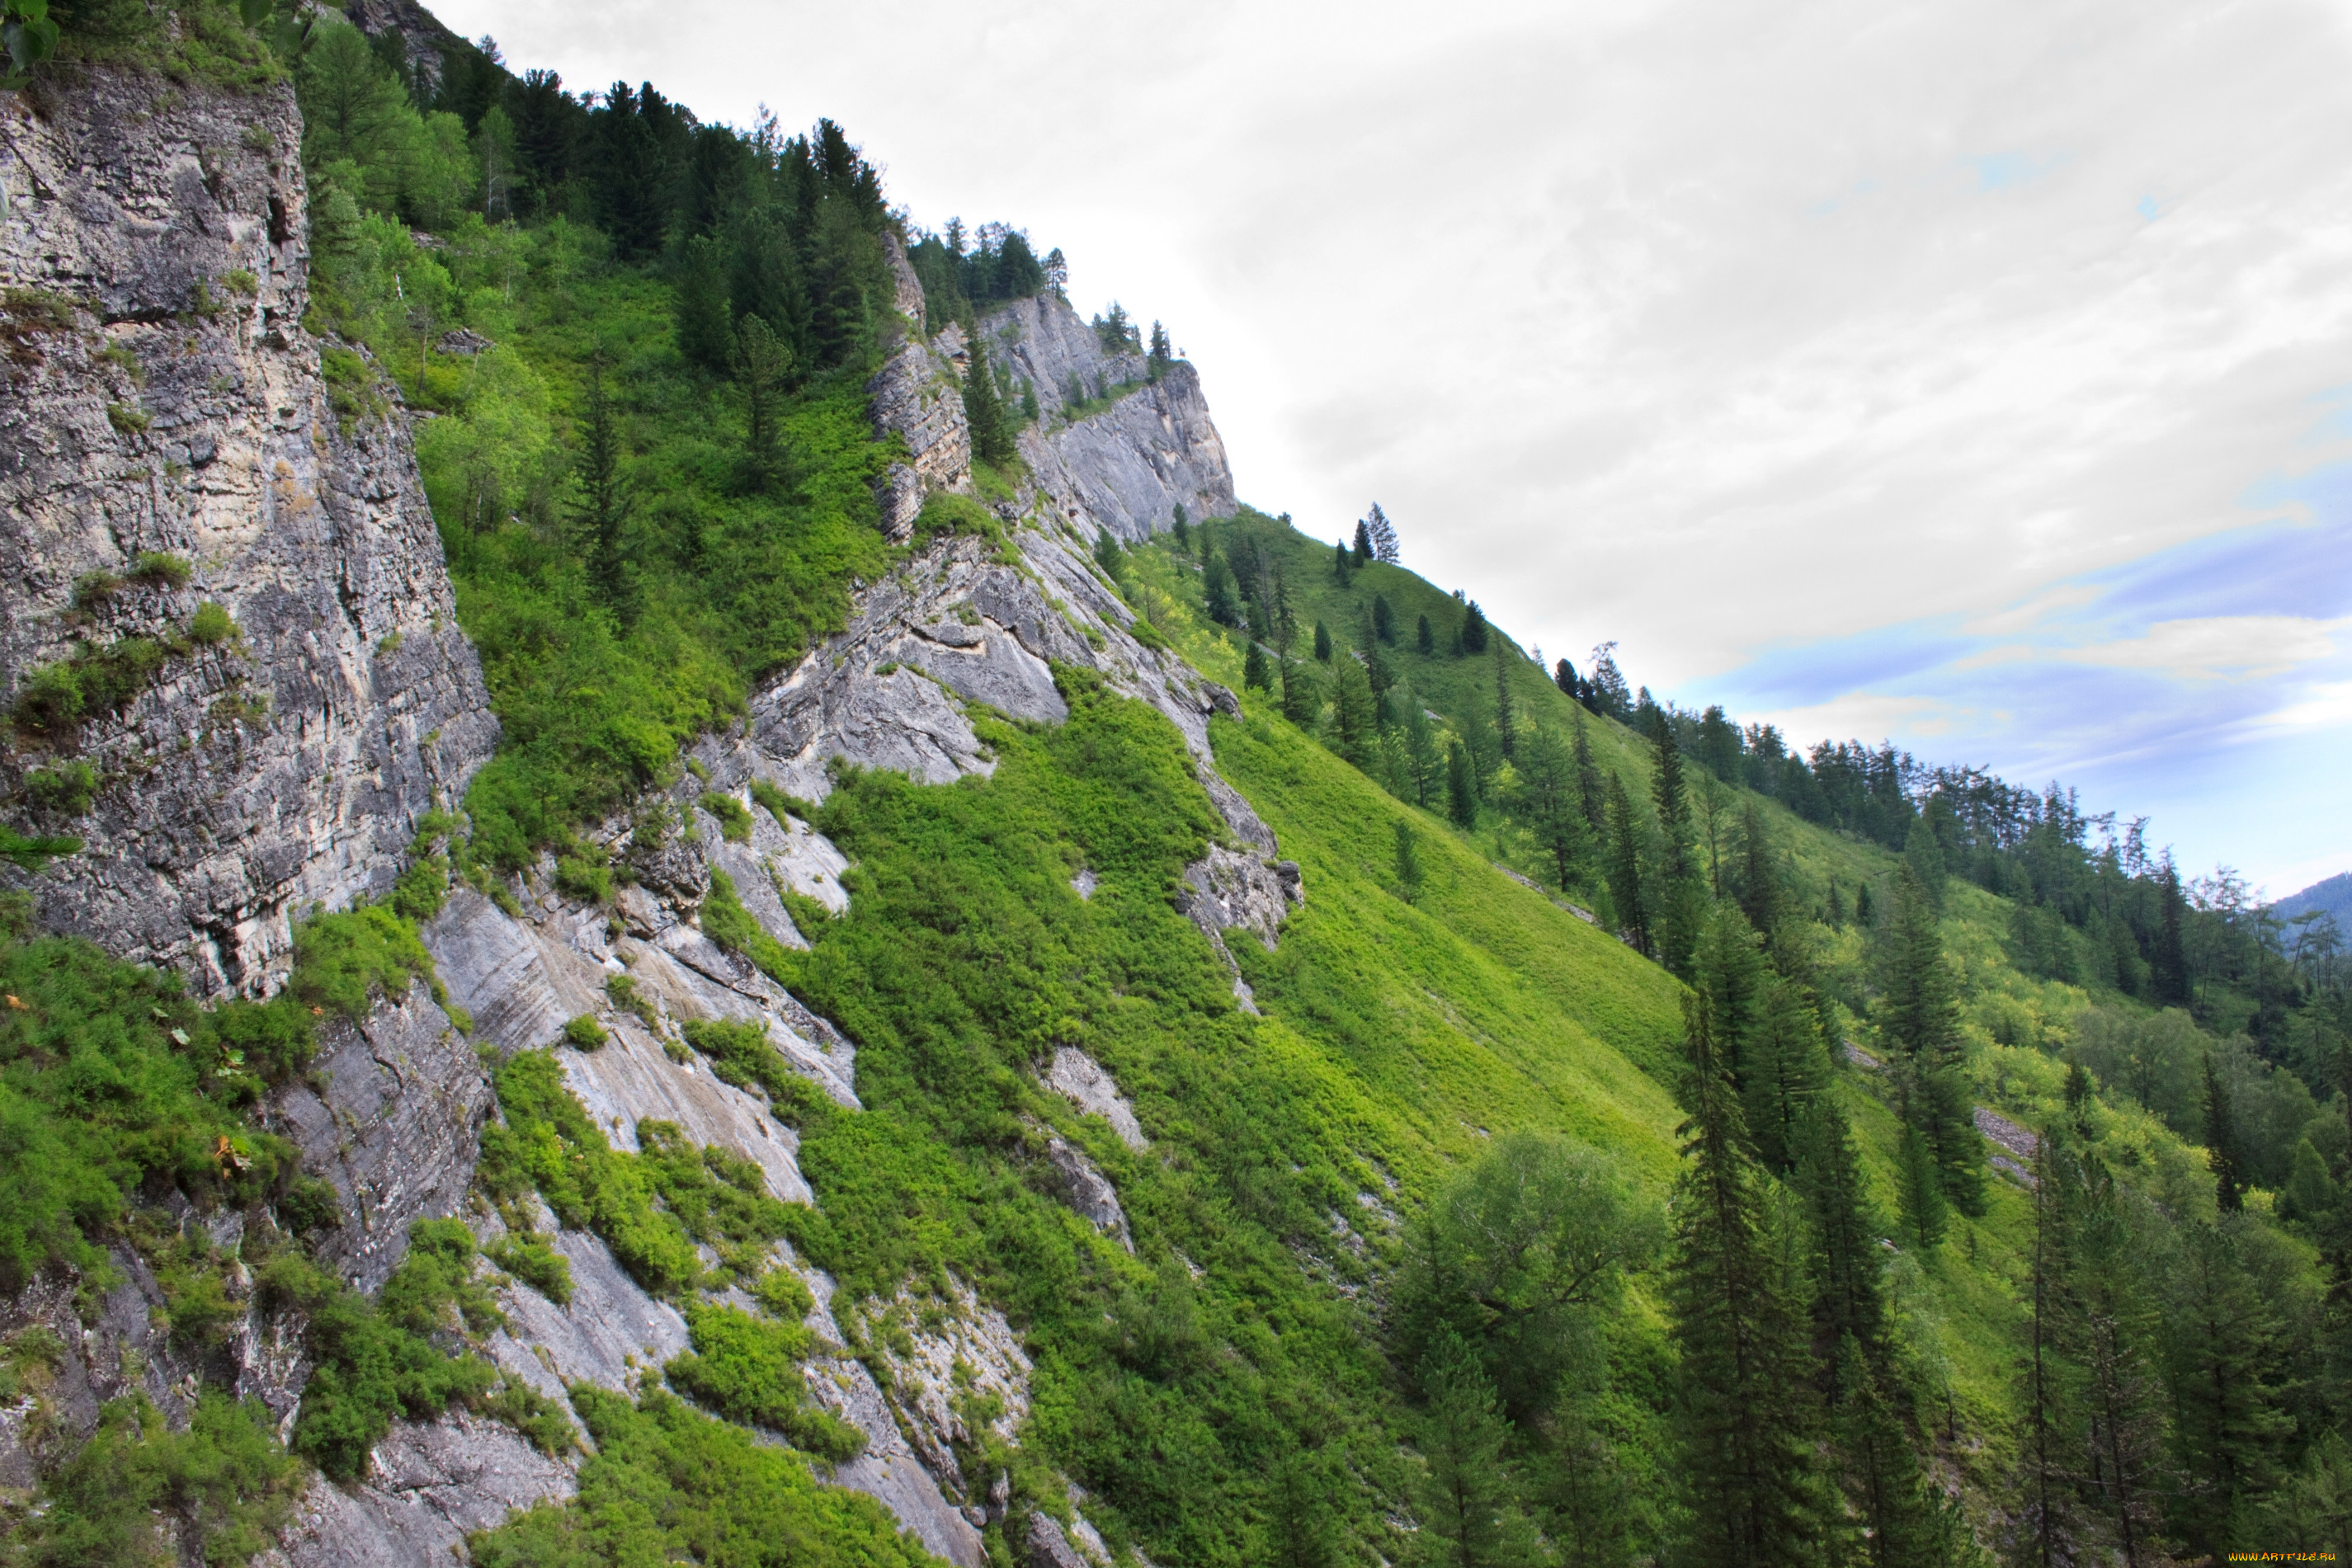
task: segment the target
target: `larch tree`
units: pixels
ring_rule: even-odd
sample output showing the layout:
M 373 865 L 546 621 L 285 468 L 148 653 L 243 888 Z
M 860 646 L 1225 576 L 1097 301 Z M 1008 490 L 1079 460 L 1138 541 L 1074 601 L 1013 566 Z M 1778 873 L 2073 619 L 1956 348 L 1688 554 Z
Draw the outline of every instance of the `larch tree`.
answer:
M 1713 1568 L 1791 1568 L 1819 1562 L 1825 1531 L 1815 1460 L 1819 1433 L 1808 1390 L 1810 1364 L 1804 1319 L 1778 1240 L 1769 1181 L 1752 1158 L 1739 1101 L 1716 1041 L 1710 1004 L 1702 991 L 1685 1001 L 1686 1064 L 1681 1097 L 1689 1114 L 1681 1128 L 1684 1165 L 1674 1206 L 1675 1237 L 1665 1291 L 1676 1350 L 1676 1420 L 1690 1510 L 1688 1561 Z

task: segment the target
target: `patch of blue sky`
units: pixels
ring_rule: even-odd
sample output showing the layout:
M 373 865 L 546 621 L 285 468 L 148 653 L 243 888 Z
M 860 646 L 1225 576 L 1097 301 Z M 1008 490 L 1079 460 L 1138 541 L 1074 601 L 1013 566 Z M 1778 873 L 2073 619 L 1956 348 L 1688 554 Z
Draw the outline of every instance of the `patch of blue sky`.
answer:
M 1961 162 L 1976 174 L 1979 189 L 1989 191 L 2004 189 L 2029 182 L 2043 173 L 2050 166 L 2048 162 L 2020 150 L 1969 157 Z

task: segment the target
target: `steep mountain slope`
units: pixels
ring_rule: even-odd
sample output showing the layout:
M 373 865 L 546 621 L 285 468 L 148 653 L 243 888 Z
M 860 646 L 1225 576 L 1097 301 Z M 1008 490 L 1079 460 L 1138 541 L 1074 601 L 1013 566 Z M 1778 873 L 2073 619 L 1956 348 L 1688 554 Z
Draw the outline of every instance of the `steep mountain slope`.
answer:
M 588 105 L 502 70 L 412 6 L 367 5 L 310 37 L 303 93 L 373 105 L 358 136 L 296 127 L 283 86 L 159 78 L 85 58 L 68 87 L 14 100 L 5 252 L 45 293 L 7 295 L 27 452 L 10 546 L 26 564 L 3 667 L 16 712 L 0 1026 L 2 1552 L 45 1563 L 133 1554 L 324 1563 L 1000 1563 L 1652 1562 L 1693 1552 L 1712 1505 L 1686 1240 L 1697 1045 L 1712 1027 L 1753 1051 L 1768 993 L 1801 1145 L 1763 1168 L 1769 1075 L 1747 1058 L 1759 1132 L 1732 1138 L 1769 1258 L 1756 1321 L 1797 1301 L 1813 1334 L 1737 1417 L 1812 1457 L 1783 1547 L 1943 1564 L 2032 1546 L 2026 1434 L 2114 1438 L 2017 1376 L 2046 1296 L 2089 1303 L 2051 1331 L 2069 1380 L 2120 1365 L 2147 1503 L 2063 1474 L 2067 1531 L 2096 1548 L 2117 1518 L 2208 1545 L 2231 1527 L 2326 1539 L 2335 1324 L 2316 1305 L 2343 1121 L 2253 1050 L 2054 972 L 2032 905 L 1941 873 L 1933 841 L 1840 833 L 1683 758 L 1673 718 L 1578 703 L 1456 596 L 1241 507 L 1195 371 L 1080 318 L 1056 290 L 939 292 L 940 241 L 901 232 L 837 126 L 787 141 L 700 126 L 646 87 Z M 152 641 L 161 678 L 45 730 L 24 706 L 76 634 Z M 1916 1105 L 1927 1088 L 1952 1094 L 1984 1201 L 1930 1202 Z M 1543 803 L 1544 739 L 1575 732 L 1611 813 Z M 2244 1448 L 2199 1447 L 2210 1344 L 2231 1344 Z M 2219 1188 L 2171 1092 L 2192 1048 L 2209 1052 Z M 1675 974 L 1614 931 L 1646 877 L 1663 933 L 1696 922 Z M 227 837 L 235 801 L 236 871 L 173 884 L 173 847 Z M 176 964 L 200 991 L 276 992 L 206 1007 L 125 959 Z M 118 294 L 143 374 L 93 348 Z M 158 48 L 241 21 L 192 3 Z M 123 761 L 77 806 L 71 756 Z M 1912 1061 L 1921 1018 L 1957 1067 Z M 2249 1479 L 2215 1505 L 2218 1450 Z M 272 702 L 214 701 L 240 673 Z

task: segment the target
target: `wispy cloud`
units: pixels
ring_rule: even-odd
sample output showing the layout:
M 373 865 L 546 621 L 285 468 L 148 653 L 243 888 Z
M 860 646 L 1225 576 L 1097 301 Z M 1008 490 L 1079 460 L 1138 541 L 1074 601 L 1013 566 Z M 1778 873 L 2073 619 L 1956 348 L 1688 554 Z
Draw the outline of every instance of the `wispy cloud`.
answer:
M 2184 681 L 2272 676 L 2327 656 L 2335 651 L 2332 633 L 2352 623 L 2352 616 L 2325 622 L 2284 615 L 2247 615 L 2174 620 L 2157 622 L 2139 635 L 2084 647 L 2050 650 L 2048 656 L 2069 662 L 2113 668 L 2158 670 Z

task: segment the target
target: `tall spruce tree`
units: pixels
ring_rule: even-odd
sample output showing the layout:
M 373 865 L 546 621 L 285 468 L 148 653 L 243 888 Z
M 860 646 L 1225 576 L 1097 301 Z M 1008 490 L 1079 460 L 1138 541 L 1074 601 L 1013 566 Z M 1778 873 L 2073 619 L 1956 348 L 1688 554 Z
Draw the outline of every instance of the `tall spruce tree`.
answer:
M 1557 731 L 1539 725 L 1528 732 L 1517 760 L 1514 809 L 1540 848 L 1551 857 L 1557 883 L 1564 893 L 1571 885 L 1577 868 L 1589 851 L 1588 830 L 1579 803 L 1573 756 Z
M 1425 656 L 1435 653 L 1435 643 L 1433 627 L 1426 614 L 1420 614 L 1417 618 L 1415 646 L 1417 652 Z
M 1777 976 L 1769 984 L 1753 1036 L 1744 1048 L 1741 1088 L 1745 1108 L 1759 1159 L 1775 1174 L 1792 1172 L 1800 1160 L 1811 1106 L 1828 1092 L 1831 1067 L 1820 1023 L 1811 1000 L 1796 983 Z
M 1433 1568 L 1529 1568 L 1541 1561 L 1539 1541 L 1519 1501 L 1514 1470 L 1505 1457 L 1510 1428 L 1496 1406 L 1495 1392 L 1474 1350 L 1449 1333 L 1433 1351 L 1420 1377 L 1429 1397 L 1417 1432 L 1423 1465 L 1412 1490 L 1420 1530 L 1414 1540 L 1412 1562 Z
M 1619 929 L 1636 950 L 1647 956 L 1654 953 L 1640 862 L 1640 837 L 1630 797 L 1618 775 L 1612 773 L 1607 779 L 1608 850 L 1608 881 Z
M 1462 653 L 1474 655 L 1486 653 L 1489 638 L 1487 623 L 1478 604 L 1473 601 L 1468 601 L 1460 629 L 1459 643 Z
M 1596 835 L 1606 832 L 1606 792 L 1601 783 L 1601 773 L 1591 752 L 1583 708 L 1571 709 L 1573 755 L 1577 773 L 1580 805 L 1589 825 Z
M 1659 830 L 1659 856 L 1655 885 L 1654 924 L 1659 959 L 1678 975 L 1687 975 L 1707 903 L 1693 853 L 1691 811 L 1680 752 L 1664 710 L 1652 705 L 1644 715 L 1653 757 L 1652 796 Z
M 1447 758 L 1447 800 L 1449 815 L 1457 825 L 1466 830 L 1475 828 L 1479 801 L 1475 769 L 1466 747 L 1458 737 L 1449 746 Z
M 992 372 L 986 346 L 976 331 L 968 331 L 969 362 L 964 379 L 963 402 L 972 454 L 979 460 L 992 465 L 1003 464 L 1013 455 L 1013 431 Z
M 2230 1093 L 2217 1069 L 2212 1051 L 2204 1052 L 2202 1067 L 2202 1096 L 2203 1127 L 2208 1166 L 2215 1179 L 2217 1207 L 2226 1215 L 2243 1208 L 2242 1160 Z
M 1353 564 L 1360 566 L 1370 563 L 1374 558 L 1375 553 L 1367 521 L 1359 520 L 1355 528 L 1353 553 Z
M 1273 676 L 1263 644 L 1253 639 L 1249 642 L 1244 661 L 1244 689 L 1271 690 Z
M 675 304 L 675 323 L 677 344 L 682 356 L 702 371 L 720 375 L 730 369 L 734 348 L 727 289 L 727 270 L 723 246 L 716 237 L 706 235 L 694 237 L 686 244 Z
M 1392 646 L 1396 640 L 1394 610 L 1384 594 L 1375 593 L 1371 612 L 1374 634 L 1380 643 Z
M 2283 1447 L 2296 1424 L 2284 1407 L 2286 1356 L 2275 1298 L 2258 1281 L 2250 1253 L 2269 1240 L 2244 1213 L 2223 1213 L 2216 1222 L 2191 1221 L 2178 1228 L 2167 1291 L 2166 1374 L 2175 1416 L 2175 1439 L 2189 1484 L 2179 1489 L 2172 1513 L 2191 1552 L 2219 1556 L 2252 1525 L 2250 1505 L 2278 1479 Z
M 2150 960 L 2150 979 L 2154 1000 L 2160 1006 L 2187 1008 L 2191 1002 L 2191 988 L 2184 933 L 2186 906 L 2177 869 L 2167 855 L 2158 878 L 2159 916 Z
M 1825 1532 L 1815 1460 L 1817 1440 L 1803 1319 L 1776 1238 L 1768 1180 L 1750 1155 L 1739 1102 L 1717 1048 L 1709 1002 L 1702 991 L 1685 999 L 1686 1067 L 1681 1096 L 1689 1114 L 1680 1129 L 1685 1164 L 1675 1201 L 1675 1244 L 1665 1288 L 1677 1351 L 1676 1416 L 1690 1514 L 1689 1561 L 1714 1568 L 1794 1568 L 1820 1561 Z
M 738 326 L 734 369 L 746 402 L 746 427 L 743 468 L 746 487 L 755 494 L 771 494 L 783 487 L 788 477 L 788 461 L 782 446 L 781 423 L 786 382 L 792 368 L 792 352 L 761 316 L 748 313 Z
M 1897 870 L 1894 916 L 1887 934 L 1886 977 L 1881 1013 L 1881 1034 L 1897 1055 L 1896 1073 L 1907 1119 L 1918 1131 L 1937 1170 L 1944 1195 L 1965 1214 L 1983 1214 L 1984 1141 L 1975 1126 L 1973 1101 L 1964 1077 L 1966 1041 L 1960 1031 L 1953 979 L 1944 958 L 1939 927 L 1933 907 L 1906 864 Z
M 625 539 L 632 507 L 627 478 L 622 468 L 624 440 L 620 416 L 605 392 L 604 359 L 601 352 L 591 358 L 588 371 L 586 404 L 581 423 L 581 448 L 577 466 L 579 498 L 572 512 L 572 535 L 583 556 L 591 590 L 625 628 L 635 619 Z
M 1874 1364 L 1883 1360 L 1888 1350 L 1885 1300 L 1882 1282 L 1881 1221 L 1871 1202 L 1866 1176 L 1849 1122 L 1834 1092 L 1823 1092 L 1809 1104 L 1798 1145 L 1801 1155 L 1794 1180 L 1807 1208 L 1814 1337 L 1817 1353 L 1826 1357 L 1845 1341 L 1853 1343 Z
M 1316 661 L 1328 664 L 1333 657 L 1334 644 L 1327 625 L 1318 619 L 1314 627 L 1313 652 Z
M 1509 685 L 1510 653 L 1507 643 L 1499 637 L 1493 640 L 1496 704 L 1495 723 L 1503 758 L 1516 759 L 1517 723 L 1515 706 Z
M 1297 661 L 1286 659 L 1282 663 L 1282 712 L 1287 720 L 1303 728 L 1311 727 L 1319 712 L 1320 694 L 1317 681 L 1304 664 Z
M 2164 1430 L 2163 1392 L 2152 1364 L 2158 1296 L 2146 1285 L 2154 1220 L 2137 1196 L 2121 1187 L 2099 1159 L 2085 1156 L 2072 1239 L 2073 1354 L 2081 1369 L 2081 1392 L 2089 1442 L 2076 1473 L 2099 1535 L 2126 1568 L 2156 1565 L 2167 1558 L 2161 1533 L 2162 1498 L 2176 1485 Z
M 1242 624 L 1243 617 L 1234 591 L 1231 571 L 1223 553 L 1209 540 L 1204 530 L 1202 580 L 1205 615 L 1215 624 L 1236 628 Z

